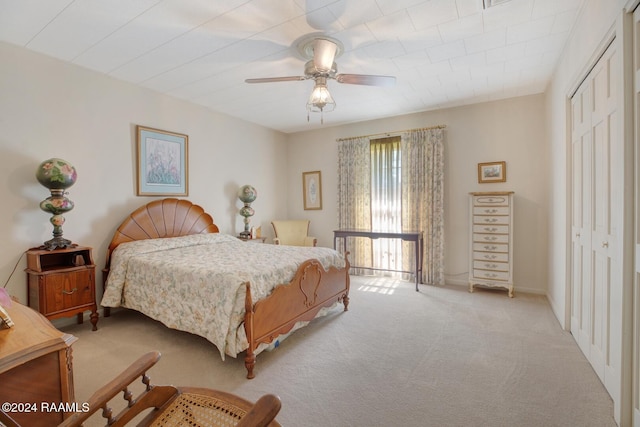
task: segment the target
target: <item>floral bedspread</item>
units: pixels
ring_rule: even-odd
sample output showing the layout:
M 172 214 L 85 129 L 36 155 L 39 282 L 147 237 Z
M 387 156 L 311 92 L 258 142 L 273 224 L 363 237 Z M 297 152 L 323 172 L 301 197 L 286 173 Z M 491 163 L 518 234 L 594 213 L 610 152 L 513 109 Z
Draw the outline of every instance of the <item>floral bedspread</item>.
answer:
M 121 244 L 113 251 L 107 284 L 101 305 L 107 307 L 125 307 L 139 311 L 171 328 L 194 333 L 207 339 L 217 346 L 224 361 L 225 354 L 234 357 L 247 348 L 248 344 L 243 325 L 244 316 L 245 282 L 250 282 L 253 302 L 268 296 L 276 285 L 290 282 L 301 263 L 308 259 L 317 259 L 326 270 L 331 266 L 342 268 L 345 264 L 342 255 L 333 249 L 317 247 L 298 247 L 248 243 L 226 234 L 214 233 L 171 238 L 143 240 Z

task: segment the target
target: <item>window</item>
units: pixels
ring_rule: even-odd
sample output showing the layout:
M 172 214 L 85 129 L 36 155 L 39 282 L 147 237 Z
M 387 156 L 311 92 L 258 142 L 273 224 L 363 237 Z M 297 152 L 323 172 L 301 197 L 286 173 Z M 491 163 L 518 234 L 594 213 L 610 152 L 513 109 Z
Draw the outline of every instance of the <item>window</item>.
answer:
M 360 229 L 381 231 L 418 231 L 423 233 L 425 246 L 421 255 L 423 268 L 422 283 L 444 284 L 444 125 L 430 128 L 415 129 L 400 132 L 397 137 L 373 138 L 369 136 L 360 136 L 338 140 L 338 226 L 343 229 Z M 395 240 L 353 238 L 346 241 L 351 265 L 363 268 L 352 267 L 351 274 L 364 274 L 368 268 L 411 271 L 415 263 L 415 250 L 409 242 L 402 243 Z M 411 273 L 404 273 L 407 279 L 411 278 Z
M 400 137 L 394 137 L 371 140 L 370 146 L 371 166 L 371 229 L 378 231 L 385 231 L 402 232 L 402 163 L 400 143 Z M 373 268 L 389 270 L 402 270 L 402 241 L 395 239 L 375 239 L 372 245 L 372 256 Z

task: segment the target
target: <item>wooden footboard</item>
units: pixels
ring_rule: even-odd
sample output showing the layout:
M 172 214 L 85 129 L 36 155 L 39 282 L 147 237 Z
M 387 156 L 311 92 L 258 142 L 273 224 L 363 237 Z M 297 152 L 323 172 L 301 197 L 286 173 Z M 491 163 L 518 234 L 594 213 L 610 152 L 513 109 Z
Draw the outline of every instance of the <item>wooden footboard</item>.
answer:
M 256 360 L 255 350 L 262 343 L 270 343 L 282 334 L 289 332 L 298 321 L 311 321 L 323 307 L 329 307 L 336 302 L 342 302 L 344 306 L 344 311 L 348 311 L 349 297 L 349 272 L 350 264 L 345 253 L 345 269 L 330 268 L 327 272 L 317 260 L 308 260 L 303 263 L 290 283 L 277 286 L 270 296 L 253 304 L 249 283 L 247 289 L 245 303 L 246 312 L 244 326 L 249 345 L 245 359 L 245 364 L 247 371 L 247 378 L 254 378 L 254 368 Z

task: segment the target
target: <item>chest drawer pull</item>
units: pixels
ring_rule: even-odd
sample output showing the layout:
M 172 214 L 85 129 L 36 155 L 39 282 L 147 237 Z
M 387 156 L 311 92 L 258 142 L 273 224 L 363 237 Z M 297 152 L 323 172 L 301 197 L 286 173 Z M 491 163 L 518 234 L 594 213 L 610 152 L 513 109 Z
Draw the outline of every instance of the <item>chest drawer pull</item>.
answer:
M 74 294 L 78 289 L 76 288 L 78 287 L 74 288 L 70 291 L 68 291 L 63 289 L 62 292 L 62 293 L 66 295 L 70 295 Z

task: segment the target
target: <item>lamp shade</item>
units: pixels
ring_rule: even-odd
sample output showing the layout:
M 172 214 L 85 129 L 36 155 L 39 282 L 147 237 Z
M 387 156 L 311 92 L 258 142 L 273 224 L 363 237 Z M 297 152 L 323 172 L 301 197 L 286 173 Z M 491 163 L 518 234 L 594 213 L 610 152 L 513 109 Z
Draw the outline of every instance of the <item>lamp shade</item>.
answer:
M 244 185 L 238 189 L 238 198 L 244 203 L 251 203 L 256 200 L 257 195 L 257 191 L 253 186 L 249 185 Z
M 307 103 L 307 107 L 309 111 L 314 112 L 332 112 L 335 108 L 336 104 L 330 93 L 327 88 L 326 84 L 319 83 L 315 85 Z
M 65 189 L 71 187 L 76 182 L 77 174 L 75 167 L 66 161 L 58 158 L 52 158 L 42 162 L 38 167 L 36 171 L 36 178 L 40 184 L 51 190 L 52 189 Z

